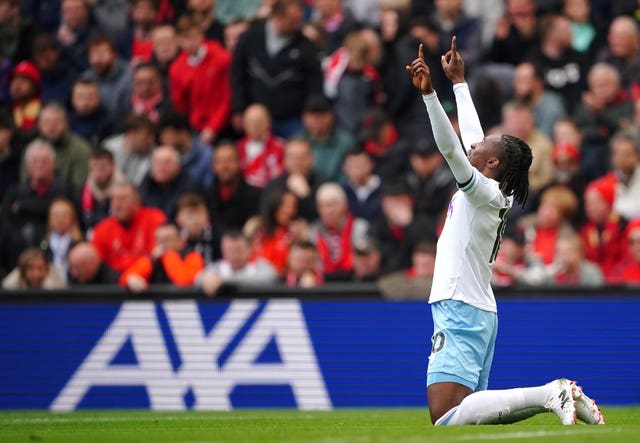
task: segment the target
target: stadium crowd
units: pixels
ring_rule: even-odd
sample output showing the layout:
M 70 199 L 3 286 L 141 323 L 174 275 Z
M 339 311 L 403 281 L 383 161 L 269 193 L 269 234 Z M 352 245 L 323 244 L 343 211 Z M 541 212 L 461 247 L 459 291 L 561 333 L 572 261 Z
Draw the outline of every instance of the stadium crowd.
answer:
M 640 283 L 640 7 L 637 1 L 529 0 L 0 0 L 0 274 L 3 288 L 55 288 L 91 284 L 117 284 L 142 293 L 152 284 L 195 285 L 212 297 L 226 282 L 311 287 L 334 281 L 376 281 L 385 295 L 426 297 L 433 270 L 436 241 L 457 184 L 434 144 L 423 103 L 403 69 L 422 42 L 437 92 L 455 126 L 456 112 L 452 89 L 440 67 L 440 58 L 455 35 L 485 132 L 506 132 L 526 140 L 534 154 L 527 205 L 511 211 L 494 272 L 494 285 L 588 285 Z

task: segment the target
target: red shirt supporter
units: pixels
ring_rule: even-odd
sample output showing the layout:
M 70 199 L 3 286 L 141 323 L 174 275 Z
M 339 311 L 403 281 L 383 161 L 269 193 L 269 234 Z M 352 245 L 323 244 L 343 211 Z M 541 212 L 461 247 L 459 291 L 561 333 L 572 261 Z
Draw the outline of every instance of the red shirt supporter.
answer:
M 284 171 L 283 160 L 284 162 L 284 142 L 279 138 L 269 135 L 267 139 L 263 142 L 249 139 L 249 137 L 245 137 L 238 142 L 238 147 L 244 179 L 251 185 L 260 188 L 264 188 L 270 180 L 274 179 L 280 176 Z M 256 144 L 260 144 L 257 152 L 252 152 Z
M 624 257 L 625 251 L 625 236 L 624 225 L 618 215 L 612 211 L 615 194 L 615 183 L 604 177 L 589 184 L 584 195 L 586 216 L 588 220 L 579 232 L 584 244 L 585 258 L 599 266 L 608 279 L 616 266 Z
M 187 114 L 192 127 L 199 131 L 203 140 L 209 144 L 215 137 L 228 122 L 231 109 L 231 97 L 230 74 L 231 57 L 228 51 L 217 42 L 203 40 L 203 34 L 194 18 L 186 16 L 180 19 L 177 26 L 183 51 L 169 68 L 169 86 L 171 99 L 176 110 Z
M 112 192 L 111 205 L 112 215 L 95 226 L 92 241 L 103 261 L 116 270 L 123 271 L 130 266 L 138 259 L 151 253 L 154 246 L 154 234 L 157 227 L 165 222 L 166 218 L 161 210 L 140 206 L 140 198 L 135 188 L 129 184 L 121 184 L 115 186 Z
M 627 257 L 619 265 L 608 280 L 609 282 L 636 285 L 640 285 L 640 219 L 635 219 L 628 224 L 626 232 L 627 234 Z

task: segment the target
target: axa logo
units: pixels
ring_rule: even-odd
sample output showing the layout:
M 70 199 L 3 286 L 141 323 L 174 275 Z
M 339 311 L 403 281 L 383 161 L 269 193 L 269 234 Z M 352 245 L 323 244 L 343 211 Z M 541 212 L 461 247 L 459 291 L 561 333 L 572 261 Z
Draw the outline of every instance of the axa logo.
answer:
M 331 409 L 331 402 L 312 345 L 299 301 L 281 299 L 269 301 L 262 305 L 256 300 L 240 300 L 231 302 L 226 310 L 210 331 L 205 330 L 197 302 L 191 301 L 166 301 L 161 304 L 173 337 L 180 360 L 180 366 L 174 369 L 157 314 L 156 304 L 150 301 L 132 301 L 123 303 L 116 317 L 51 404 L 50 409 L 56 411 L 70 411 L 75 409 L 93 386 L 146 386 L 152 410 L 186 410 L 185 395 L 190 389 L 194 397 L 193 408 L 199 410 L 231 410 L 230 393 L 237 385 L 289 385 L 300 409 Z M 135 364 L 112 364 L 114 359 L 128 342 L 135 355 Z M 276 343 L 280 358 L 278 362 L 260 362 L 258 358 L 271 343 Z

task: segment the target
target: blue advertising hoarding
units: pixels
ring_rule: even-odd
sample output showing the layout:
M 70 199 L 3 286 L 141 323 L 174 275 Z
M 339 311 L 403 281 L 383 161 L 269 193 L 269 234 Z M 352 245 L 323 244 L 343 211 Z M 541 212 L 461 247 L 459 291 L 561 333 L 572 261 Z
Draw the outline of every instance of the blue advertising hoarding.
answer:
M 0 409 L 46 409 L 65 411 L 86 408 L 151 408 L 155 410 L 224 410 L 246 407 L 296 407 L 302 409 L 327 409 L 345 407 L 426 407 L 425 377 L 432 325 L 428 304 L 421 302 L 392 302 L 380 300 L 316 300 L 280 299 L 258 300 L 240 299 L 226 302 L 185 300 L 102 302 L 0 302 Z M 640 404 L 640 325 L 640 298 L 617 296 L 509 299 L 499 301 L 499 335 L 489 388 L 497 389 L 540 384 L 561 376 L 578 379 L 601 404 Z

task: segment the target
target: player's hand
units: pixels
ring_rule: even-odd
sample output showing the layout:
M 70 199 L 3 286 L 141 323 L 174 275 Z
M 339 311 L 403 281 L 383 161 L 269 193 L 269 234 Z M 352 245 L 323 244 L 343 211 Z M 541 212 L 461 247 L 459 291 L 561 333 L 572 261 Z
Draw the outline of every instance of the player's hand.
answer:
M 446 75 L 453 84 L 461 83 L 465 83 L 464 62 L 457 49 L 457 41 L 456 36 L 452 36 L 451 49 L 446 54 L 442 56 L 441 61 L 443 69 Z
M 405 68 L 411 77 L 413 85 L 424 95 L 430 94 L 434 91 L 432 86 L 430 72 L 424 58 L 424 53 L 423 44 L 421 43 L 418 50 L 418 57 L 414 59 L 410 66 L 408 64 Z

